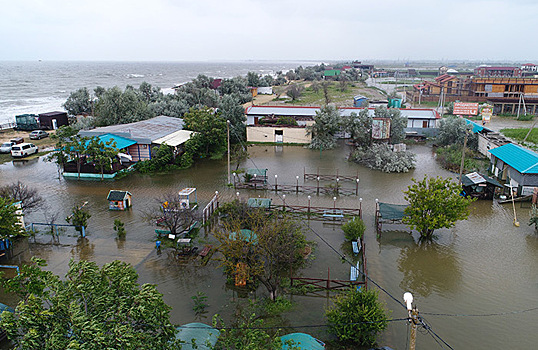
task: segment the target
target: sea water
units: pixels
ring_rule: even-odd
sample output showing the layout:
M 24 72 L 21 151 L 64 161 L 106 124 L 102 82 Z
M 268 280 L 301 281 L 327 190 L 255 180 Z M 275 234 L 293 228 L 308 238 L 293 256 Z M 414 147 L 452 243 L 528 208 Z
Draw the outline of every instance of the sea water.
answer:
M 315 63 L 295 62 L 261 62 L 257 61 L 235 62 L 93 62 L 27 61 L 5 61 L 0 63 L 0 124 L 14 121 L 16 115 L 25 114 L 36 114 L 64 110 L 63 105 L 70 93 L 86 86 L 92 92 L 95 87 L 100 86 L 107 88 L 117 86 L 123 89 L 128 85 L 136 87 L 145 81 L 164 90 L 169 89 L 178 84 L 189 81 L 201 74 L 216 78 L 227 78 L 240 75 L 244 76 L 250 71 L 265 75 L 292 69 L 300 65 L 311 65 Z

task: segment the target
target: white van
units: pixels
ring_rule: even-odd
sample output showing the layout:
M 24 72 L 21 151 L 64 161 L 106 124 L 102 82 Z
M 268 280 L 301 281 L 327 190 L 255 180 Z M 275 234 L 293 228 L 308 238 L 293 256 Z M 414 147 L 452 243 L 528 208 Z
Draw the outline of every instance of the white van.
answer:
M 38 149 L 34 144 L 30 143 L 20 143 L 22 144 L 17 144 L 12 146 L 11 153 L 12 157 L 24 157 L 38 152 Z

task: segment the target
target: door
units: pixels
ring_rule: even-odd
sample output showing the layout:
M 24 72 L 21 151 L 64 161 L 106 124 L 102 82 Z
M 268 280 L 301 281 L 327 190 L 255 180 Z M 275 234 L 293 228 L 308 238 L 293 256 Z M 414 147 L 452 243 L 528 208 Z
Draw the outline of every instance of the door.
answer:
M 284 142 L 283 141 L 283 130 L 275 130 L 275 142 L 280 143 Z
M 57 125 L 57 121 L 56 119 L 52 119 L 52 126 L 53 130 L 56 130 L 58 128 Z

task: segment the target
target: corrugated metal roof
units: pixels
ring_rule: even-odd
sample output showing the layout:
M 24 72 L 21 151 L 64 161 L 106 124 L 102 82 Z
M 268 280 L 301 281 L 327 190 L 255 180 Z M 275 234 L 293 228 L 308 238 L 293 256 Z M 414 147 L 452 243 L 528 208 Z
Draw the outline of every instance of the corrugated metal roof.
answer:
M 153 141 L 153 143 L 160 144 L 166 143 L 166 144 L 170 146 L 175 147 L 184 143 L 188 140 L 189 140 L 191 136 L 194 132 L 192 131 L 184 130 L 180 130 L 173 133 Z
M 272 115 L 279 116 L 314 117 L 316 112 L 320 110 L 320 107 L 296 107 L 266 106 L 251 106 L 246 109 L 246 115 L 263 116 L 268 116 Z M 400 109 L 401 115 L 410 119 L 438 119 L 438 114 L 432 109 Z M 342 107 L 338 109 L 341 116 L 350 116 L 352 112 L 358 114 L 363 108 Z M 368 108 L 370 116 L 374 116 L 375 108 Z
M 467 124 L 471 124 L 473 128 L 472 131 L 473 133 L 477 133 L 483 131 L 481 130 L 485 130 L 488 132 L 492 132 L 492 130 L 472 121 L 468 119 L 465 119 L 465 120 Z
M 538 174 L 538 154 L 532 151 L 515 144 L 510 143 L 493 149 L 492 148 L 489 152 L 497 158 L 516 170 L 520 173 L 525 174 Z
M 124 134 L 128 137 L 139 141 L 139 139 L 148 139 L 152 141 L 158 139 L 182 129 L 184 124 L 183 119 L 165 116 L 159 116 L 153 118 L 137 122 L 125 124 L 114 125 L 96 128 L 91 130 L 81 131 L 79 135 L 86 136 L 92 136 L 109 133 L 116 134 Z

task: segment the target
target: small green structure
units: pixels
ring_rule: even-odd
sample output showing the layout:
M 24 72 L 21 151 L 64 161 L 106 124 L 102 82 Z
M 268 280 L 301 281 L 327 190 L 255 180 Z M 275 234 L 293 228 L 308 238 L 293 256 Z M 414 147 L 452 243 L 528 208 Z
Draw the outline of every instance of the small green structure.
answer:
M 296 349 L 305 350 L 321 350 L 325 349 L 325 343 L 315 338 L 308 334 L 302 333 L 291 333 L 281 337 L 282 344 L 282 350 Z M 293 342 L 292 346 L 285 343 L 289 341 Z
M 257 243 L 257 236 L 255 233 L 248 229 L 241 229 L 239 233 L 239 234 L 235 232 L 231 232 L 228 237 L 233 240 L 239 239 L 243 240 L 247 242 Z
M 330 70 L 325 70 L 324 73 L 324 77 L 336 77 L 340 75 L 341 73 L 341 71 L 336 69 L 332 69 Z
M 250 208 L 259 208 L 270 209 L 271 203 L 272 203 L 272 199 L 268 198 L 249 198 L 247 202 L 247 206 Z
M 23 115 L 19 115 L 15 116 L 16 125 L 16 129 L 18 130 L 33 131 L 33 130 L 40 129 L 39 118 L 37 115 L 33 114 L 21 114 Z
M 267 173 L 268 169 L 263 169 L 251 168 L 246 171 L 246 178 L 248 179 L 247 182 L 267 183 Z
M 220 331 L 208 325 L 201 323 L 191 323 L 178 327 L 177 328 L 176 339 L 180 340 L 184 342 L 181 346 L 181 350 L 191 350 L 195 349 L 200 350 L 209 350 L 214 348 L 220 334 Z

